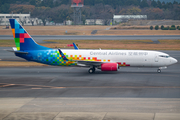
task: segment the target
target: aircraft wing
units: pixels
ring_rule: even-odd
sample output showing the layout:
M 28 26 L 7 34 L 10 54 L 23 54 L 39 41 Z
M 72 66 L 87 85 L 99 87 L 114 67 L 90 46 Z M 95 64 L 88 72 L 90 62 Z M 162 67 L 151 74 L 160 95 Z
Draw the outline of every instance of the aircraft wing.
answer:
M 71 60 L 67 59 L 67 58 L 64 54 L 59 48 L 58 50 L 64 61 L 73 61 L 77 62 L 78 65 L 83 66 L 98 66 L 102 64 L 102 63 L 106 63 L 104 62 L 99 61 L 95 61 L 81 60 Z
M 83 66 L 99 66 L 103 63 L 105 62 L 93 61 L 89 61 L 83 60 L 85 61 L 73 60 L 76 61 L 78 65 Z

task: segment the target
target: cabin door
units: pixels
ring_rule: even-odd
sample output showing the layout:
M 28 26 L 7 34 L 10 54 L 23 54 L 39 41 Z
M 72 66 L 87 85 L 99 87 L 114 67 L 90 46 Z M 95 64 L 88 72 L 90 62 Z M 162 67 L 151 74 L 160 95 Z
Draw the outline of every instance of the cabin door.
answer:
M 155 62 L 158 62 L 159 60 L 158 54 L 156 54 L 155 57 Z

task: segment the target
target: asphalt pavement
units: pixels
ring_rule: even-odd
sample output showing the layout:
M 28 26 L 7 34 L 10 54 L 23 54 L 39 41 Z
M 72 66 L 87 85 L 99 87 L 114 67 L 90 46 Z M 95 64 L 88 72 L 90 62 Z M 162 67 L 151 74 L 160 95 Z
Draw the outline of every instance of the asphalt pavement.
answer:
M 104 36 L 98 35 L 83 36 L 75 35 L 35 35 L 33 36 L 32 36 L 35 41 L 39 43 L 44 43 L 43 39 L 44 40 L 150 40 L 154 41 L 161 40 L 170 39 L 174 39 L 178 40 L 180 37 L 180 35 L 133 35 L 125 36 L 125 35 L 119 36 L 115 36 L 107 35 L 109 36 L 102 35 Z M 13 39 L 13 36 L 11 35 L 0 35 L 0 40 L 6 40 L 4 39 L 8 40 Z
M 95 74 L 88 74 L 88 68 L 74 67 L 56 67 L 52 66 L 40 67 L 13 67 L 15 68 L 8 67 L 0 68 L 0 119 L 7 120 L 15 119 L 32 120 L 85 120 L 111 120 L 109 119 L 117 120 L 122 119 L 130 120 L 134 119 L 141 120 L 179 120 L 180 116 L 180 62 L 163 70 L 161 74 L 157 73 L 155 68 L 122 68 L 117 72 L 103 72 L 97 70 Z M 40 43 L 45 39 L 86 39 L 95 40 L 100 39 L 117 40 L 130 39 L 128 40 L 137 39 L 150 39 L 155 41 L 159 39 L 179 39 L 180 36 L 32 36 L 36 41 Z M 5 49 L 12 49 L 9 47 L 0 47 L 0 60 L 11 61 L 23 61 L 23 59 L 16 57 L 14 53 L 5 51 Z M 180 61 L 180 51 L 161 51 L 166 53 Z M 0 39 L 13 39 L 12 36 L 0 36 Z
M 68 67 L 54 67 L 50 66 L 44 67 L 27 67 L 5 68 L 0 68 L 0 119 L 6 120 L 17 119 L 27 119 L 35 120 L 39 119 L 46 120 L 65 120 L 63 119 L 74 120 L 84 119 L 91 120 L 107 120 L 111 119 L 116 120 L 123 119 L 130 120 L 134 119 L 147 120 L 179 120 L 180 116 L 180 65 L 179 63 L 172 66 L 167 69 L 162 71 L 162 73 L 156 73 L 156 69 L 142 68 L 123 68 L 116 72 L 104 72 L 98 71 L 94 74 L 90 74 L 87 72 L 88 68 Z
M 92 120 L 107 120 L 111 119 L 116 120 L 122 119 L 130 120 L 134 119 L 143 120 L 179 120 L 180 116 L 180 63 L 178 63 L 163 70 L 161 74 L 157 73 L 155 68 L 122 68 L 117 72 L 104 72 L 97 70 L 95 74 L 88 74 L 88 68 L 74 67 L 56 67 L 52 66 L 40 67 L 13 67 L 15 68 L 8 67 L 0 68 L 0 119 L 7 120 L 16 119 L 14 120 L 24 119 L 35 120 L 39 119 L 46 120 L 77 120 L 81 119 Z M 174 57 L 179 61 L 180 61 L 180 51 L 163 51 Z M 11 53 L 6 54 L 6 58 L 10 59 Z M 0 56 L 5 53 L 0 51 Z

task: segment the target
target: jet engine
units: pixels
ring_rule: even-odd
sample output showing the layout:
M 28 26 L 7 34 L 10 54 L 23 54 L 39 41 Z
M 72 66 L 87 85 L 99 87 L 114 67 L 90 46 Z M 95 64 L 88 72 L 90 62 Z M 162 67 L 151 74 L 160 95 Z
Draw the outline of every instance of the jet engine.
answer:
M 117 71 L 118 69 L 118 64 L 116 63 L 104 63 L 102 64 L 101 65 L 101 71 Z

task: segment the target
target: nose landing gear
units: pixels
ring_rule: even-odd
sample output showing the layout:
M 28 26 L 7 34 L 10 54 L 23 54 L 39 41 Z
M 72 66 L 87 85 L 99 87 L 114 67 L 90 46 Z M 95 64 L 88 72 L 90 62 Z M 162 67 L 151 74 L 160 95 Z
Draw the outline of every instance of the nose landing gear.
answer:
M 159 67 L 157 71 L 159 73 L 161 73 L 162 68 L 163 69 L 167 69 L 167 66 L 163 66 L 165 67 Z

